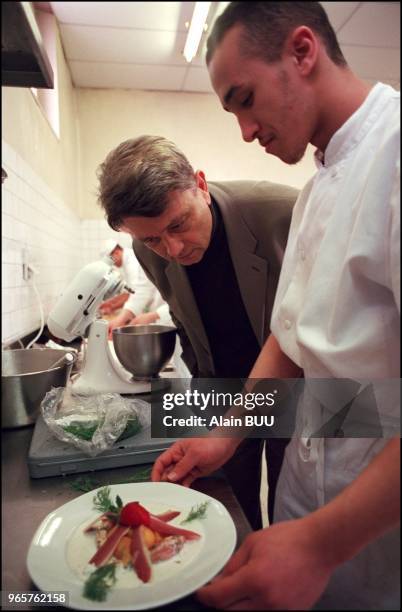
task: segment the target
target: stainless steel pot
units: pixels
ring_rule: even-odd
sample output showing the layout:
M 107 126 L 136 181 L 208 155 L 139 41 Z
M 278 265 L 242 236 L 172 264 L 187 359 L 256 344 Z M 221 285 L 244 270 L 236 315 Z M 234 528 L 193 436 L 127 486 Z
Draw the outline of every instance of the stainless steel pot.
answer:
M 65 387 L 73 364 L 69 362 L 53 367 L 64 351 L 56 349 L 45 348 L 41 349 L 26 349 L 2 350 L 2 428 L 20 427 L 34 423 L 39 412 L 40 404 L 46 393 L 53 387 Z

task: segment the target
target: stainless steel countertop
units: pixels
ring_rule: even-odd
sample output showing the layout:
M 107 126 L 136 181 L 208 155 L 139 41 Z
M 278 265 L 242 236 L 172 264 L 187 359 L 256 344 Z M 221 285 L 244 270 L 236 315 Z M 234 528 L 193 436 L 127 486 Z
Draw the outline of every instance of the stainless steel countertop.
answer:
M 37 528 L 47 514 L 81 494 L 71 487 L 71 483 L 77 480 L 77 475 L 63 476 L 35 479 L 30 479 L 26 462 L 33 430 L 33 426 L 19 429 L 2 431 L 2 591 L 32 591 L 37 589 L 31 580 L 26 567 L 26 559 L 30 543 Z M 217 476 L 200 479 L 194 483 L 194 489 L 201 491 L 221 501 L 230 513 L 236 526 L 238 536 L 237 547 L 252 530 L 229 485 L 224 478 Z M 144 465 L 126 467 L 91 472 L 87 475 L 103 484 L 112 484 L 131 477 L 138 471 L 144 470 Z M 164 610 L 192 610 L 203 609 L 200 603 L 191 595 L 181 600 L 163 607 Z M 38 610 L 38 607 L 30 607 L 24 605 L 24 609 Z

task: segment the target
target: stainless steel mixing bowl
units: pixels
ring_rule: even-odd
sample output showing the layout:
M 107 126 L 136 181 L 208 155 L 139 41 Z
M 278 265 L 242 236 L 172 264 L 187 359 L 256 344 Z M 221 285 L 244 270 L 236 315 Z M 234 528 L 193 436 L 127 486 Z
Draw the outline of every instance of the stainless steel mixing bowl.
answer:
M 57 349 L 44 348 L 42 349 L 26 349 L 2 350 L 2 406 L 1 410 L 2 422 L 2 428 L 8 428 L 29 425 L 34 423 L 38 414 L 41 402 L 47 392 L 53 387 L 65 387 L 72 368 L 72 363 L 65 363 L 58 366 L 52 367 L 61 356 L 64 351 Z M 66 349 L 65 353 L 70 352 Z
M 144 379 L 155 378 L 172 357 L 175 348 L 176 332 L 176 328 L 162 325 L 137 325 L 123 327 L 114 329 L 112 335 L 115 352 L 122 365 L 137 379 Z

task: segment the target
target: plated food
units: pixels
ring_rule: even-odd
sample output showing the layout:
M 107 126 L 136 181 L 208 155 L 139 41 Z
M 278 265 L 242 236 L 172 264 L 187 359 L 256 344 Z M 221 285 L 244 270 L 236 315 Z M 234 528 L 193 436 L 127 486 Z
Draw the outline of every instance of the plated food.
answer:
M 37 587 L 43 591 L 67 591 L 70 599 L 64 604 L 71 608 L 82 610 L 137 610 L 157 607 L 179 599 L 197 590 L 219 572 L 232 554 L 236 541 L 236 530 L 230 515 L 220 502 L 198 491 L 170 483 L 145 482 L 113 485 L 105 492 L 105 487 L 84 494 L 65 504 L 45 517 L 35 534 L 28 552 L 27 565 L 30 576 Z M 110 516 L 112 525 L 102 525 L 101 515 L 114 510 L 96 502 L 108 501 L 120 511 L 127 506 L 128 519 L 123 517 L 123 522 L 130 522 L 143 510 L 156 519 L 148 525 L 120 525 L 115 516 Z M 98 565 L 89 562 L 98 553 L 115 525 L 128 529 L 107 560 Z M 142 562 L 134 561 L 131 546 L 134 529 L 140 529 L 141 536 L 137 530 L 135 549 L 140 548 L 149 566 L 145 570 Z M 99 599 L 89 598 L 83 591 L 95 574 L 95 587 L 101 594 Z M 195 533 L 192 540 L 176 530 Z M 136 566 L 143 577 L 139 577 Z
M 130 501 L 125 505 L 118 494 L 114 503 L 110 498 L 110 487 L 104 487 L 97 492 L 94 498 L 94 507 L 102 513 L 84 529 L 84 534 L 93 536 L 97 549 L 88 562 L 97 568 L 84 583 L 83 596 L 96 601 L 102 601 L 106 599 L 108 589 L 112 587 L 116 581 L 116 567 L 121 566 L 136 573 L 137 577 L 144 583 L 150 582 L 153 576 L 152 565 L 172 559 L 180 553 L 186 543 L 201 539 L 201 534 L 172 524 L 171 521 L 181 515 L 181 511 L 170 510 L 158 515 L 152 513 L 137 501 Z M 205 518 L 208 501 L 196 508 L 192 508 L 182 523 Z

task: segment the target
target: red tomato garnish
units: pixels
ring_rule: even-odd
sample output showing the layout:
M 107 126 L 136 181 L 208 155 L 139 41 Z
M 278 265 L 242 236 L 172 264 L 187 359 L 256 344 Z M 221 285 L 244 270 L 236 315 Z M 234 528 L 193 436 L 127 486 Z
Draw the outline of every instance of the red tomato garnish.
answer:
M 120 513 L 119 522 L 120 524 L 125 526 L 136 527 L 142 525 L 149 526 L 150 520 L 150 515 L 148 511 L 142 506 L 137 502 L 130 502 L 123 507 Z

